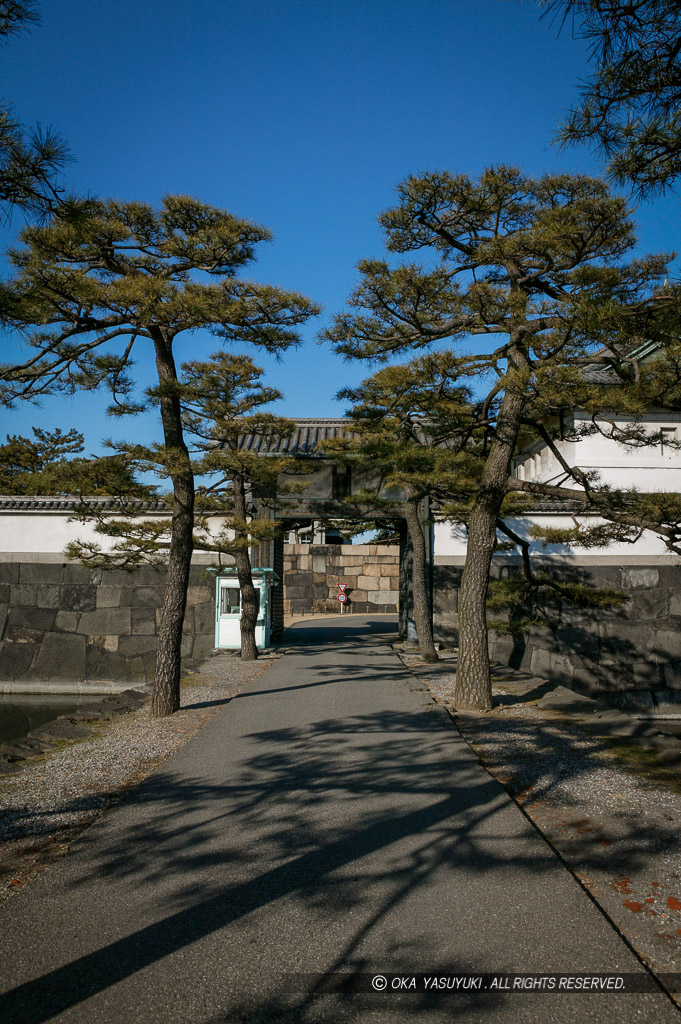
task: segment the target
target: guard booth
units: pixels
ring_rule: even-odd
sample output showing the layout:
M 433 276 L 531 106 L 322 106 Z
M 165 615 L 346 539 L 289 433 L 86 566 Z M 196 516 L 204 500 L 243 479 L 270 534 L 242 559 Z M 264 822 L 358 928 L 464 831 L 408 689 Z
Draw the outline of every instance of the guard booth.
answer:
M 216 582 L 216 618 L 215 647 L 225 649 L 237 649 L 241 647 L 240 621 L 241 617 L 241 593 L 236 568 L 232 566 L 220 569 Z M 252 573 L 254 586 L 259 597 L 259 611 L 255 633 L 256 645 L 260 648 L 270 646 L 272 623 L 272 588 L 280 582 L 273 568 L 253 568 Z

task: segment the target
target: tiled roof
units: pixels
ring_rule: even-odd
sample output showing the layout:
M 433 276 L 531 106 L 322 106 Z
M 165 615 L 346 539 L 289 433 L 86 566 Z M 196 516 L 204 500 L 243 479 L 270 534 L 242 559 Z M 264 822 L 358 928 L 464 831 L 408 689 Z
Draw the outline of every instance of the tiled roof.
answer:
M 239 437 L 239 447 L 245 450 L 265 454 L 313 455 L 320 444 L 324 441 L 345 436 L 352 436 L 351 421 L 347 419 L 317 419 L 296 419 L 296 428 L 290 436 L 282 438 L 274 437 L 268 438 L 255 434 L 244 434 Z
M 136 510 L 143 512 L 157 512 L 171 511 L 166 503 L 160 499 L 153 500 L 129 499 L 107 496 L 82 497 L 66 495 L 61 496 L 23 495 L 21 496 L 0 496 L 0 511 L 57 511 L 74 512 L 85 507 L 98 510 L 113 511 L 117 509 Z

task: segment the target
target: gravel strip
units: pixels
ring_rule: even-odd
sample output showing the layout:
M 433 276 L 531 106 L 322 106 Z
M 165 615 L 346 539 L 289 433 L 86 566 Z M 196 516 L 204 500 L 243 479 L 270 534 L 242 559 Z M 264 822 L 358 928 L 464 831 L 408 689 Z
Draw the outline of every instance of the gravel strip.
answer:
M 19 773 L 0 777 L 0 899 L 19 889 L 59 856 L 67 852 L 69 844 L 90 824 L 186 742 L 236 694 L 264 671 L 273 661 L 267 657 L 247 664 L 233 655 L 222 654 L 211 659 L 182 683 L 181 709 L 169 718 L 157 719 L 151 717 L 148 705 L 108 722 L 95 724 L 93 736 L 63 745 L 31 761 Z
M 678 769 L 662 767 L 653 755 L 620 739 L 615 740 L 584 732 L 557 712 L 542 709 L 531 699 L 508 698 L 502 684 L 492 689 L 497 702 L 492 713 L 476 715 L 457 712 L 453 704 L 455 673 L 442 664 L 433 668 L 403 655 L 405 665 L 451 713 L 459 729 L 486 768 L 509 792 L 639 955 L 664 983 L 664 975 L 681 973 L 681 787 Z M 678 1003 L 681 994 L 670 992 Z

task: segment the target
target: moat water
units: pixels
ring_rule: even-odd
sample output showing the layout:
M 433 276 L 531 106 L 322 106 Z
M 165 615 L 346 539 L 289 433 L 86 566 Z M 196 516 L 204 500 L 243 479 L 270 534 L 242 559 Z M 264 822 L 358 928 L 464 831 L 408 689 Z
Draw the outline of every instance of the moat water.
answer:
M 102 701 L 102 695 L 61 695 L 52 697 L 48 695 L 28 695 L 12 694 L 0 697 L 0 743 L 21 738 L 34 729 L 62 715 L 75 711 L 89 703 Z

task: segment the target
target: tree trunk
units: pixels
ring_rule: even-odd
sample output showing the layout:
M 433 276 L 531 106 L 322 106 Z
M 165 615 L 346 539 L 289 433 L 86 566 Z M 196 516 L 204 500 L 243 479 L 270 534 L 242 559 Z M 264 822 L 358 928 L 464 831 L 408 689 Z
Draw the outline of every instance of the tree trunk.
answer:
M 482 478 L 480 489 L 474 503 L 469 525 L 467 549 L 459 596 L 459 653 L 456 678 L 455 701 L 457 707 L 486 711 L 492 707 L 486 612 L 486 601 L 492 557 L 496 542 L 496 524 L 506 491 L 506 483 L 525 400 L 524 388 L 510 383 L 505 392 L 497 421 L 496 435 L 491 445 Z M 520 354 L 516 352 L 516 366 L 522 363 Z M 508 359 L 513 362 L 513 349 Z
M 236 547 L 234 554 L 241 593 L 241 618 L 240 622 L 241 638 L 241 659 L 245 661 L 255 661 L 258 656 L 255 633 L 259 609 L 258 593 L 253 583 L 252 570 L 248 547 Z M 243 539 L 245 544 L 247 531 L 247 521 L 245 483 L 243 476 L 235 474 L 233 484 L 234 518 L 242 523 L 244 532 Z
M 419 498 L 408 496 L 404 506 L 405 518 L 412 546 L 412 586 L 414 617 L 421 655 L 425 662 L 438 662 L 439 658 L 433 640 L 431 618 L 428 596 L 426 565 L 426 550 L 422 527 L 418 512 Z
M 152 693 L 151 713 L 153 717 L 165 717 L 177 711 L 180 705 L 181 644 L 193 545 L 194 509 L 194 480 L 188 452 L 184 439 L 179 397 L 172 387 L 178 380 L 172 350 L 172 340 L 157 328 L 153 333 L 160 390 L 160 404 L 165 446 L 172 469 L 170 474 L 173 486 L 173 513 L 165 592 L 159 629 L 155 676 Z M 163 388 L 172 385 L 165 394 Z

